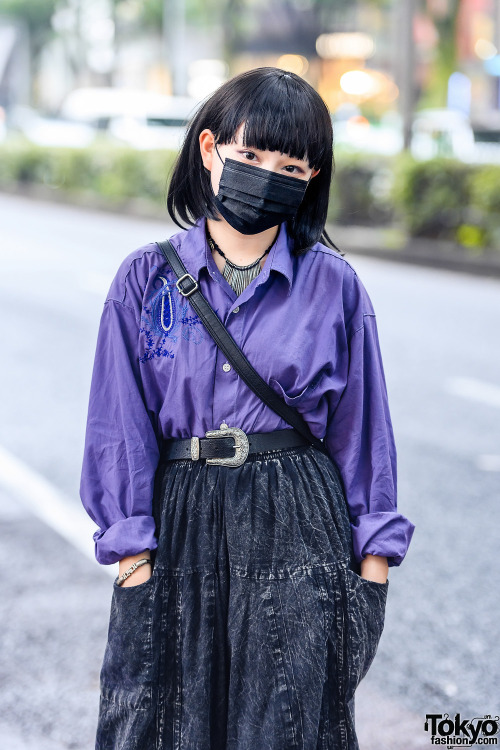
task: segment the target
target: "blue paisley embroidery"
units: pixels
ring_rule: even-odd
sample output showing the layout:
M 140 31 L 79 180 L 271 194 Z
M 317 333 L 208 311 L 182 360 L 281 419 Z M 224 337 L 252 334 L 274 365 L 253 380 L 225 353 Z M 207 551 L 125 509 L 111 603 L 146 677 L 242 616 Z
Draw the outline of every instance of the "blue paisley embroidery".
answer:
M 141 319 L 144 325 L 138 330 L 144 334 L 146 341 L 146 350 L 143 356 L 139 357 L 139 362 L 144 363 L 157 357 L 174 358 L 175 355 L 171 345 L 177 343 L 180 335 L 188 341 L 198 344 L 206 337 L 201 319 L 194 312 L 188 301 L 179 292 L 175 285 L 176 279 L 171 269 L 167 267 L 165 275 L 158 274 L 152 284 L 153 290 L 144 304 Z

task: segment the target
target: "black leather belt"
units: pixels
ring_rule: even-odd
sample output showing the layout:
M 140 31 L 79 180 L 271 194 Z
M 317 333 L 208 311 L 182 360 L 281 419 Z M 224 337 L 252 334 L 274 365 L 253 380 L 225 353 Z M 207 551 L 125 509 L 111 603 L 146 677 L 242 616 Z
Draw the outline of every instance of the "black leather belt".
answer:
M 207 464 L 215 464 L 229 466 L 238 466 L 242 464 L 250 453 L 296 447 L 312 444 L 297 431 L 289 428 L 265 433 L 257 433 L 247 434 L 239 428 L 230 428 L 224 422 L 219 430 L 207 431 L 205 437 L 195 437 L 184 439 L 168 439 L 163 442 L 161 453 L 161 462 L 178 459 L 189 459 L 194 460 L 205 459 Z

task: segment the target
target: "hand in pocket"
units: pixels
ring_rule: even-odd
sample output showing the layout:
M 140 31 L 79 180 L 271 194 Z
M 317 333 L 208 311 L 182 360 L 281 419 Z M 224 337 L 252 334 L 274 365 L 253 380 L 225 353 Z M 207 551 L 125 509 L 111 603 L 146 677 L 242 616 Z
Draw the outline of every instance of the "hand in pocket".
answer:
M 122 587 L 133 587 L 147 581 L 152 576 L 152 562 L 147 563 L 142 563 L 119 585 Z M 141 553 L 132 556 L 128 556 L 120 560 L 119 565 L 119 577 L 123 575 L 133 565 L 145 559 L 151 560 L 150 552 L 149 549 Z
M 147 581 L 151 577 L 152 573 L 150 565 L 143 565 L 134 571 L 121 585 L 123 587 L 127 587 L 139 585 Z

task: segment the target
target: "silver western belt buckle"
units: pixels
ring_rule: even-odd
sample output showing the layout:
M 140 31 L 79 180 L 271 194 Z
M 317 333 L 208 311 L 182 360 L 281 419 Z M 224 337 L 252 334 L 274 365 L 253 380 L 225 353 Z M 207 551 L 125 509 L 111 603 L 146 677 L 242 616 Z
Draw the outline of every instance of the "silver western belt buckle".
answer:
M 205 433 L 205 437 L 210 438 L 217 438 L 232 437 L 234 441 L 235 455 L 230 457 L 210 458 L 206 458 L 206 463 L 227 466 L 238 466 L 244 463 L 249 453 L 249 441 L 245 432 L 239 428 L 230 428 L 223 422 L 220 430 L 210 430 Z M 199 442 L 196 448 L 192 441 L 200 440 L 197 438 L 192 438 L 191 447 L 191 454 L 193 459 L 199 458 Z

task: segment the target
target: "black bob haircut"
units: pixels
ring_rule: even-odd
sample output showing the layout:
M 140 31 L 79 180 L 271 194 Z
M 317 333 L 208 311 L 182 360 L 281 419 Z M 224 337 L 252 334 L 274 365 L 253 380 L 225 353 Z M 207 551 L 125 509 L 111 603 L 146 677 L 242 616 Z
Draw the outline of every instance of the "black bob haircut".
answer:
M 243 144 L 249 148 L 276 151 L 298 159 L 307 159 L 310 168 L 320 169 L 319 173 L 310 181 L 301 204 L 294 218 L 287 220 L 287 232 L 293 239 L 293 255 L 298 256 L 319 241 L 340 251 L 325 231 L 331 180 L 334 169 L 332 121 L 326 104 L 312 86 L 296 74 L 274 67 L 259 67 L 235 76 L 223 84 L 201 104 L 189 124 L 172 172 L 167 197 L 168 213 L 176 224 L 183 229 L 178 217 L 192 227 L 202 215 L 215 221 L 219 219 L 210 178 L 210 171 L 203 166 L 198 136 L 206 127 L 212 131 L 216 143 L 221 145 L 234 142 L 237 131 L 244 121 Z

